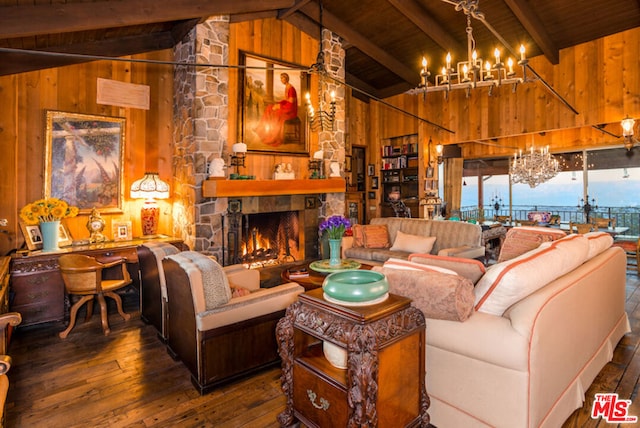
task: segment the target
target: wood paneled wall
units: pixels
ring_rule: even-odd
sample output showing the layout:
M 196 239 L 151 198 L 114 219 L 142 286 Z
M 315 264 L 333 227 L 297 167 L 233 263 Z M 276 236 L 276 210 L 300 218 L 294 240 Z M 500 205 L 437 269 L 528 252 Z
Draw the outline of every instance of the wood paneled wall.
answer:
M 132 220 L 133 234 L 139 236 L 141 232 L 139 216 L 142 201 L 130 200 L 128 190 L 133 181 L 142 177 L 145 171 L 157 171 L 162 178 L 169 180 L 171 176 L 171 145 L 172 137 L 171 118 L 173 106 L 173 71 L 171 66 L 114 61 L 97 61 L 83 64 L 0 77 L 0 144 L 3 154 L 0 158 L 0 218 L 9 219 L 8 228 L 0 227 L 0 255 L 22 246 L 24 240 L 19 227 L 18 211 L 27 203 L 43 197 L 45 142 L 45 110 L 51 110 L 121 117 L 126 118 L 124 166 L 124 205 L 122 215 L 105 215 L 106 224 L 105 235 L 111 236 L 111 220 Z M 96 104 L 97 77 L 125 82 L 150 85 L 151 109 L 145 110 Z M 74 239 L 86 238 L 90 235 L 85 226 L 88 216 L 80 216 L 66 221 Z M 171 201 L 159 201 L 162 211 L 159 233 L 169 233 L 171 229 Z M 161 51 L 132 58 L 172 61 L 172 51 Z
M 619 121 L 626 115 L 640 119 L 640 74 L 637 69 L 640 52 L 640 29 L 634 29 L 561 51 L 560 65 L 553 66 L 543 58 L 531 58 L 531 64 L 580 114 L 574 114 L 555 98 L 538 82 L 518 86 L 513 94 L 511 86 L 499 88 L 490 97 L 484 89 L 474 90 L 468 99 L 462 91 L 453 92 L 446 100 L 441 93 L 429 94 L 425 102 L 421 96 L 401 95 L 385 100 L 390 104 L 456 132 L 451 134 L 379 102 L 365 103 L 353 98 L 347 100 L 348 144 L 368 147 L 367 163 L 374 163 L 379 170 L 381 139 L 418 132 L 423 154 L 421 165 L 427 156 L 424 146 L 431 137 L 435 143 L 461 144 L 464 158 L 494 157 L 513 153 L 513 147 L 527 147 L 534 136 L 536 145 L 550 145 L 552 151 L 596 146 L 621 144 L 619 140 L 593 128 L 603 123 L 608 131 L 620 135 Z M 139 215 L 140 201 L 129 200 L 127 188 L 148 169 L 158 171 L 161 177 L 171 177 L 173 86 L 172 66 L 113 61 L 98 61 L 84 64 L 0 77 L 0 145 L 3 154 L 0 159 L 0 217 L 9 219 L 9 227 L 0 227 L 0 254 L 22 245 L 23 240 L 18 224 L 18 211 L 25 204 L 42 196 L 44 161 L 44 113 L 46 109 L 126 117 L 125 190 L 124 214 L 107 216 L 107 234 L 111 233 L 110 220 L 130 219 L 134 224 L 134 235 L 140 235 Z M 272 19 L 231 24 L 229 64 L 237 64 L 239 50 L 303 65 L 314 64 L 318 46 L 317 40 L 286 23 Z M 98 77 L 149 85 L 151 89 L 151 107 L 149 111 L 96 104 L 96 81 Z M 301 179 L 307 175 L 308 155 L 248 154 L 246 170 L 260 178 L 270 178 L 275 164 L 284 162 L 291 163 Z M 229 111 L 228 146 L 238 141 L 238 109 L 232 106 Z M 238 70 L 229 70 L 229 104 L 235 107 L 238 102 Z M 159 233 L 171 233 L 171 200 L 161 203 L 163 213 Z M 87 218 L 83 216 L 68 222 L 74 238 L 88 237 L 88 233 L 84 226 Z M 142 55 L 134 58 L 173 60 L 171 50 Z M 367 199 L 369 217 L 377 214 L 376 204 Z M 309 144 L 310 153 L 317 150 L 317 138 L 312 134 Z M 493 139 L 494 145 L 476 144 L 475 139 Z

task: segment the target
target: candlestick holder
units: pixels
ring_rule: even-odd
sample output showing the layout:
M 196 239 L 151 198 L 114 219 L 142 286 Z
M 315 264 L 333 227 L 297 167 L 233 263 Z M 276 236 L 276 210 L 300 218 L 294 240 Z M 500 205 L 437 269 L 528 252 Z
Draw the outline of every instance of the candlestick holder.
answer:
M 596 204 L 596 199 L 594 198 L 591 199 L 591 203 L 589 200 L 589 196 L 587 195 L 586 194 L 586 198 L 581 198 L 580 203 L 577 207 L 579 210 L 583 211 L 586 217 L 586 223 L 590 223 L 590 213 L 599 207 Z

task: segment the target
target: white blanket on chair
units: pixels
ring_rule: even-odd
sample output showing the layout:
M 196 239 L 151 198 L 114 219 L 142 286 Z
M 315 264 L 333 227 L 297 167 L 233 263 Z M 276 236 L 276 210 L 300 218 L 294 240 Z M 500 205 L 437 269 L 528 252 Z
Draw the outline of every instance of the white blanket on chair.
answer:
M 231 291 L 228 280 L 221 266 L 214 260 L 200 253 L 193 251 L 184 251 L 180 253 L 170 257 L 176 260 L 181 256 L 188 260 L 195 265 L 196 265 L 202 276 L 202 287 L 204 294 L 205 306 L 206 310 L 210 310 L 228 303 L 231 298 Z M 196 285 L 192 283 L 192 287 Z

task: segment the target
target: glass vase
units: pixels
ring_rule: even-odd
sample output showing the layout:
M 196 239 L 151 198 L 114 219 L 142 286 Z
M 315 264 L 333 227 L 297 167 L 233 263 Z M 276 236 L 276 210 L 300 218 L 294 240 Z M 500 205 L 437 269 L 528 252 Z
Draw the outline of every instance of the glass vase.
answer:
M 340 251 L 341 247 L 341 239 L 329 239 L 329 255 L 330 253 L 329 264 L 331 266 L 337 266 L 341 265 Z

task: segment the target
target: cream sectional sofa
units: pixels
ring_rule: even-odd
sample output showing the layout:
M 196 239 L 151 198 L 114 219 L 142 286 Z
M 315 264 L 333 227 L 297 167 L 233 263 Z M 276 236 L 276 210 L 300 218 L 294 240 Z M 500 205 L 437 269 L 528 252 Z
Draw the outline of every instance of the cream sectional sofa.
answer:
M 411 218 L 383 217 L 371 219 L 370 225 L 383 225 L 387 227 L 389 242 L 393 246 L 399 231 L 406 234 L 424 237 L 436 237 L 435 241 L 431 250 L 431 254 L 477 259 L 484 257 L 485 249 L 482 243 L 482 230 L 480 225 L 463 222 L 446 220 L 442 221 Z M 368 248 L 364 246 L 354 247 L 354 237 L 344 237 L 342 243 L 342 253 L 344 257 L 375 265 L 380 264 L 390 258 L 401 258 L 405 259 L 413 252 L 409 251 L 395 250 L 391 248 Z
M 431 403 L 429 411 L 432 423 L 439 428 L 476 427 L 558 427 L 585 401 L 585 392 L 604 365 L 611 360 L 616 344 L 630 329 L 625 309 L 626 257 L 622 249 L 610 246 L 612 241 L 605 233 L 596 233 L 583 236 L 571 235 L 557 241 L 546 243 L 514 259 L 489 267 L 474 287 L 475 305 L 469 317 L 462 322 L 427 318 L 426 337 L 426 384 Z M 531 293 L 518 297 L 519 292 Z

